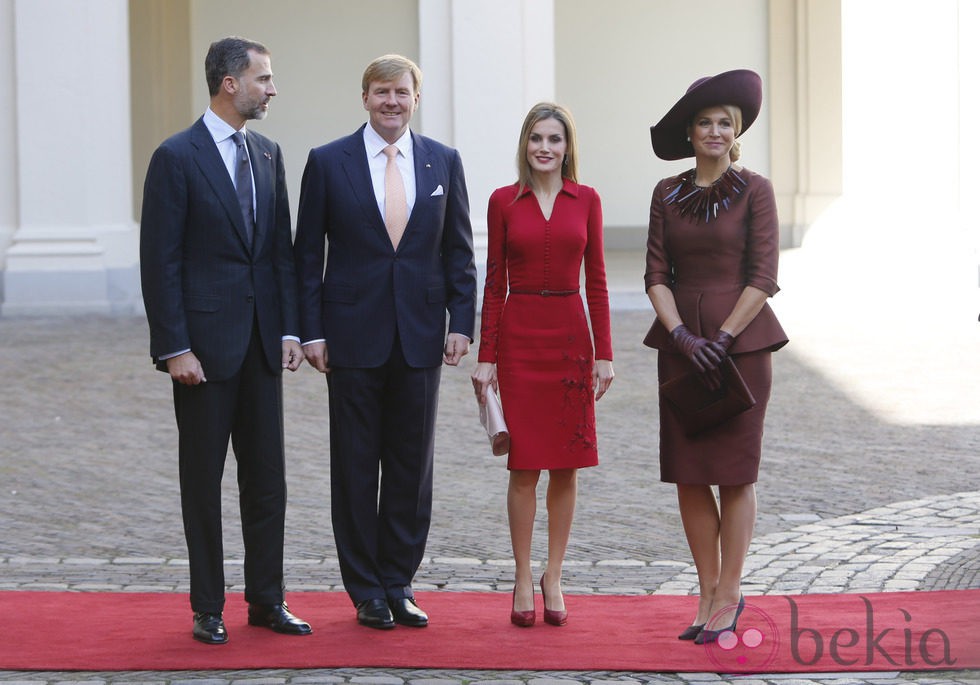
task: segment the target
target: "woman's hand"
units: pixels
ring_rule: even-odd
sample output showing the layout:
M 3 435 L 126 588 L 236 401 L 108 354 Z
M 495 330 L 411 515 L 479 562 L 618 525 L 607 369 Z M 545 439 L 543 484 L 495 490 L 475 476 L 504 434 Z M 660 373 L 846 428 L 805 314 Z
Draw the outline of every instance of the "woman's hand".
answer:
M 612 361 L 608 360 L 596 360 L 593 369 L 593 389 L 595 393 L 595 400 L 597 401 L 603 396 L 613 380 L 615 376 Z
M 498 388 L 496 370 L 496 364 L 489 362 L 478 362 L 474 371 L 471 376 L 474 389 L 478 402 L 482 405 L 486 403 L 486 388 L 491 385 L 495 393 Z

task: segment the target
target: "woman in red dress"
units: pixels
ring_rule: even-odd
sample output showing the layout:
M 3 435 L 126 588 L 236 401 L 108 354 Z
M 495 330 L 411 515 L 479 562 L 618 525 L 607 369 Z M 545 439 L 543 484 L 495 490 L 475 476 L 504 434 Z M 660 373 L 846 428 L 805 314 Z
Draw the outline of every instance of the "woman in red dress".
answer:
M 499 391 L 510 435 L 508 513 L 515 564 L 515 579 L 511 622 L 525 628 L 535 622 L 534 585 L 531 569 L 531 544 L 536 508 L 536 488 L 541 470 L 550 471 L 546 500 L 548 516 L 548 562 L 539 582 L 544 600 L 544 622 L 563 626 L 568 618 L 560 588 L 562 566 L 568 542 L 576 498 L 577 469 L 598 464 L 594 402 L 606 392 L 613 378 L 610 320 L 603 251 L 601 202 L 595 189 L 577 183 L 577 147 L 573 120 L 567 109 L 549 102 L 533 106 L 523 123 L 517 155 L 519 182 L 497 189 L 490 197 L 488 211 L 488 255 L 478 363 L 472 377 L 475 393 L 482 404 L 488 385 Z M 590 315 L 587 320 L 578 288 L 583 259 L 585 266 L 585 293 Z
M 764 418 L 772 381 L 771 354 L 788 341 L 766 300 L 779 290 L 776 281 L 779 239 L 774 194 L 769 180 L 737 164 L 740 148 L 735 139 L 755 121 L 762 103 L 762 86 L 760 76 L 748 70 L 737 70 L 698 80 L 651 131 L 654 153 L 667 160 L 695 157 L 695 168 L 660 181 L 654 190 L 650 218 L 645 285 L 657 318 L 644 343 L 658 349 L 658 375 L 661 383 L 696 369 L 707 388 L 720 386 L 720 363 L 730 355 L 755 398 L 755 407 L 693 436 L 686 434 L 673 408 L 660 396 L 660 446 L 661 480 L 676 484 L 681 519 L 698 574 L 700 595 L 696 619 L 678 638 L 703 643 L 716 641 L 724 630 L 733 630 L 745 603 L 739 585 L 756 518 L 755 484 L 760 460 Z M 710 486 L 718 486 L 720 507 Z

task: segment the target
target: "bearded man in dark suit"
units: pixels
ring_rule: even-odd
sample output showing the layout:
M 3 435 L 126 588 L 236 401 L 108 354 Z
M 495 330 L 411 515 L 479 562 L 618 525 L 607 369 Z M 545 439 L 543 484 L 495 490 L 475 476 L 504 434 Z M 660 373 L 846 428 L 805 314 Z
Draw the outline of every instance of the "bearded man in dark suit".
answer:
M 354 133 L 311 151 L 303 176 L 295 248 L 299 285 L 300 329 L 306 360 L 327 376 L 329 396 L 332 521 L 343 581 L 362 625 L 383 629 L 401 625 L 425 627 L 429 617 L 416 603 L 411 583 L 423 556 L 431 517 L 434 429 L 442 362 L 455 367 L 468 351 L 475 323 L 476 277 L 467 193 L 459 152 L 408 129 L 418 105 L 422 74 L 412 61 L 399 55 L 385 55 L 371 62 L 362 76 L 362 100 L 369 121 Z
M 221 513 L 221 480 L 230 437 L 236 458 L 245 554 L 244 567 L 248 622 L 285 634 L 309 635 L 311 626 L 290 613 L 284 601 L 283 553 L 286 494 L 283 429 L 282 370 L 298 368 L 304 356 L 298 340 L 296 285 L 283 158 L 278 144 L 244 127 L 247 120 L 264 118 L 275 91 L 268 49 L 256 42 L 232 36 L 211 44 L 205 63 L 211 106 L 191 127 L 163 142 L 153 155 L 146 176 L 142 211 L 140 250 L 143 296 L 150 329 L 151 355 L 158 368 L 171 374 L 179 439 L 179 463 L 182 513 L 190 567 L 190 602 L 194 613 L 192 637 L 207 644 L 223 644 L 229 638 L 223 621 L 224 583 Z

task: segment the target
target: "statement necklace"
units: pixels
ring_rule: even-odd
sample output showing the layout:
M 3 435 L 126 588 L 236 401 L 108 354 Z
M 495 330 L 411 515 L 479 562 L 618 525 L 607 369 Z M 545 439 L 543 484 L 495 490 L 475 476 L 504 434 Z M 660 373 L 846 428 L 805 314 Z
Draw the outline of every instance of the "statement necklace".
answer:
M 695 183 L 696 169 L 692 169 L 677 177 L 677 185 L 672 187 L 668 186 L 664 204 L 674 207 L 676 212 L 682 217 L 691 217 L 698 223 L 707 223 L 718 216 L 719 210 L 727 210 L 749 184 L 730 165 L 721 177 L 705 188 Z

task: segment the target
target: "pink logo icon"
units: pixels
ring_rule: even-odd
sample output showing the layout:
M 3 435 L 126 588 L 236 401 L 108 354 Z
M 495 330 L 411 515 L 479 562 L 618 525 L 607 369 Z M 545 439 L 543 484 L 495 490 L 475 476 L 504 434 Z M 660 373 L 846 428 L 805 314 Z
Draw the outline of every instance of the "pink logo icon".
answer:
M 718 636 L 717 641 L 704 644 L 705 651 L 711 661 L 720 672 L 743 673 L 755 673 L 764 671 L 777 657 L 779 641 L 778 630 L 775 623 L 768 613 L 753 605 L 746 603 L 745 607 L 738 619 L 735 630 L 724 629 Z M 731 619 L 733 606 L 719 612 L 706 624 L 705 628 L 711 630 L 723 629 Z M 719 625 L 723 620 L 725 625 Z

